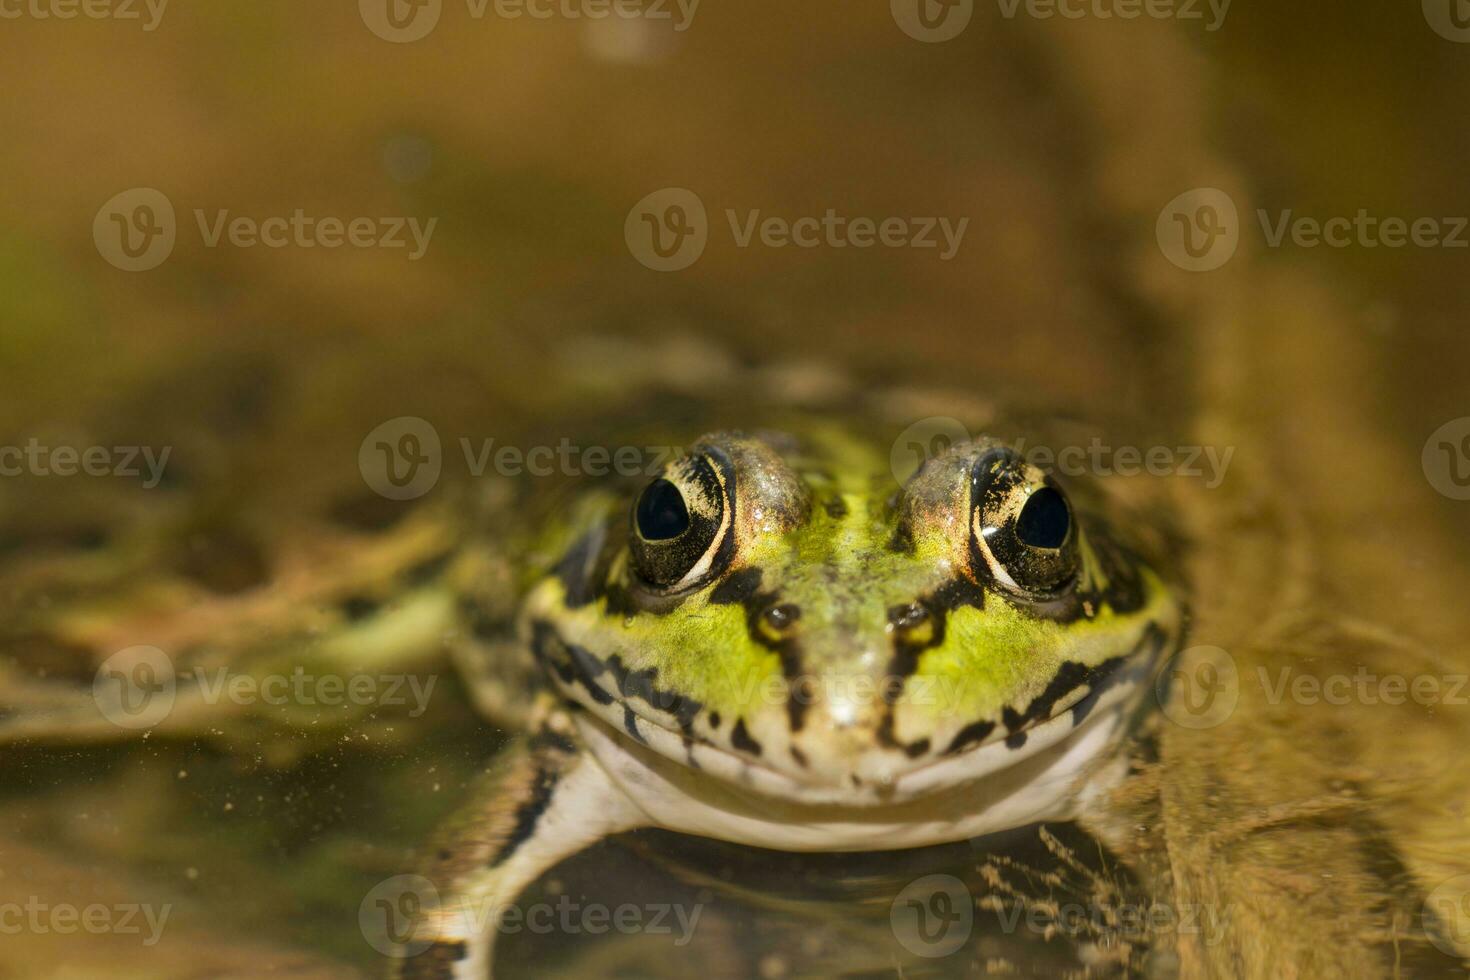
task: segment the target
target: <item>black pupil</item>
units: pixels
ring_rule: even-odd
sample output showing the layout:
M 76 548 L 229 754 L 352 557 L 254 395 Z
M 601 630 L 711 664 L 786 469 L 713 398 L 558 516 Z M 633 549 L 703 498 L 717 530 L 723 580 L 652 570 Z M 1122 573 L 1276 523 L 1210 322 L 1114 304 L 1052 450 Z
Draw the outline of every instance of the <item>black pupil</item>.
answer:
M 1058 491 L 1049 487 L 1042 487 L 1031 494 L 1017 518 L 1016 534 L 1023 544 L 1038 548 L 1055 549 L 1060 547 L 1065 540 L 1070 526 L 1070 512 L 1066 502 Z
M 670 481 L 660 478 L 652 482 L 643 492 L 639 499 L 636 511 L 636 520 L 639 533 L 646 540 L 653 541 L 666 540 L 678 537 L 690 528 L 690 517 L 681 491 Z

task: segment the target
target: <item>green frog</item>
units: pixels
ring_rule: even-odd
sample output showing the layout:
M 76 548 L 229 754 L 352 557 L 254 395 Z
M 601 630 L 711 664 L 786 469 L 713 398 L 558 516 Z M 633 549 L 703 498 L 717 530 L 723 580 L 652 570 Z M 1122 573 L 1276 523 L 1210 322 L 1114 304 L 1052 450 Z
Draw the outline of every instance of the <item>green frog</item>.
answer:
M 527 554 L 540 557 L 513 622 L 516 640 L 482 647 L 482 663 L 469 669 L 483 704 L 505 704 L 507 683 L 536 702 L 526 726 L 444 842 L 427 874 L 439 896 L 402 950 L 401 977 L 486 977 L 499 921 L 522 888 L 556 863 L 608 835 L 647 826 L 790 851 L 892 850 L 973 838 L 1040 820 L 1073 818 L 1119 772 L 1117 746 L 1150 700 L 1156 666 L 1179 645 L 1183 621 L 1181 595 L 1097 493 L 1074 493 L 1001 439 L 982 436 L 946 446 L 901 483 L 891 474 L 891 444 L 829 421 L 810 420 L 783 428 L 707 434 L 638 487 L 595 486 L 565 505 Z M 483 663 L 489 649 L 505 663 Z

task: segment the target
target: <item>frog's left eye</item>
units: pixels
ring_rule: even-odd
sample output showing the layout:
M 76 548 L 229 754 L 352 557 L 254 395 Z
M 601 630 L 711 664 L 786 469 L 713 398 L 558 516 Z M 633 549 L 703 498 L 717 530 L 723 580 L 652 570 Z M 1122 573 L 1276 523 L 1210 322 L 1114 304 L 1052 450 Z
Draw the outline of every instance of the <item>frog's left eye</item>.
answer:
M 681 458 L 644 488 L 635 502 L 630 517 L 630 549 L 633 567 L 639 578 L 657 590 L 673 592 L 693 586 L 716 572 L 716 561 L 731 524 L 725 482 L 716 463 L 704 455 Z
M 1009 449 L 996 449 L 978 458 L 971 471 L 971 505 L 972 561 L 982 562 L 997 582 L 1019 593 L 1049 595 L 1061 590 L 1075 578 L 1079 564 L 1076 521 L 1064 492 L 1048 477 Z

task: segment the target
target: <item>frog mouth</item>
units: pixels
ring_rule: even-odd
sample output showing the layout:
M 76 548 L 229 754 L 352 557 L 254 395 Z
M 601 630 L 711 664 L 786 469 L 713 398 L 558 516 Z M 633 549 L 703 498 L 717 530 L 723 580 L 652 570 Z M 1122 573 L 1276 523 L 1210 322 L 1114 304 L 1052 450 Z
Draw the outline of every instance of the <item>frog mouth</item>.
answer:
M 1064 751 L 1066 742 L 1086 742 L 1100 752 L 1142 691 L 1140 672 L 1129 671 L 1130 676 L 1099 690 L 1089 710 L 1079 718 L 1072 703 L 1007 734 L 1001 733 L 965 744 L 959 751 L 913 758 L 873 741 L 871 747 L 837 765 L 820 769 L 801 767 L 781 768 L 766 758 L 690 733 L 616 703 L 590 705 L 583 691 L 570 692 L 586 709 L 575 716 L 588 742 L 609 768 L 616 768 L 625 756 L 658 757 L 678 781 L 717 781 L 733 792 L 757 798 L 814 806 L 881 807 L 905 803 L 985 779 L 1040 754 Z M 1015 736 L 1024 731 L 1024 742 Z
M 701 703 L 654 686 L 652 673 L 627 670 L 615 656 L 604 660 L 562 640 L 550 624 L 538 623 L 534 648 L 560 691 L 587 710 L 624 749 L 649 750 L 674 763 L 766 797 L 850 806 L 875 806 L 918 797 L 991 775 L 1085 732 L 1098 716 L 1119 714 L 1112 710 L 1134 700 L 1152 671 L 1165 636 L 1161 629 L 1146 630 L 1133 651 L 1086 669 L 1059 671 L 1055 682 L 1022 713 L 1008 712 L 1000 720 L 977 722 L 955 732 L 940 750 L 925 739 L 905 744 L 892 736 L 892 716 L 855 742 L 850 751 L 835 756 L 818 751 L 809 737 L 804 744 L 791 736 L 790 730 L 774 726 L 753 736 L 740 718 L 717 739 L 695 729 L 695 719 L 707 716 Z
M 783 770 L 764 760 L 703 739 L 688 739 L 680 732 L 658 724 L 640 725 L 641 738 L 633 739 L 602 711 L 578 711 L 575 717 L 585 742 L 609 772 L 625 771 L 631 765 L 660 773 L 660 779 L 684 787 L 705 786 L 697 792 L 741 799 L 756 809 L 794 805 L 816 808 L 818 817 L 824 808 L 884 810 L 973 786 L 986 785 L 1013 767 L 1034 766 L 1037 757 L 1054 757 L 1067 759 L 1066 777 L 1113 745 L 1141 685 L 1118 684 L 1110 688 L 1081 722 L 1075 724 L 1067 710 L 1029 724 L 1025 745 L 1012 749 L 1003 736 L 971 743 L 957 753 L 910 761 L 876 744 L 843 768 L 820 774 L 807 770 Z M 1036 772 L 1039 779 L 1063 778 L 1042 765 Z

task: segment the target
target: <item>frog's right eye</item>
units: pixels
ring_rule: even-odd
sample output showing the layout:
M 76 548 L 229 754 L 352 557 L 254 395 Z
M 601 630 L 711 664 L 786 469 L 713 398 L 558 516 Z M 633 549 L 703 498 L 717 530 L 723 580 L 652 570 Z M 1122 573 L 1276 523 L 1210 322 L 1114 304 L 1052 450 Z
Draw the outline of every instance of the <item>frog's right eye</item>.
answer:
M 727 490 L 720 468 L 705 455 L 682 458 L 646 486 L 635 501 L 630 518 L 630 549 L 634 570 L 644 582 L 658 591 L 677 592 L 704 582 L 715 570 L 716 558 L 730 529 L 731 519 Z

